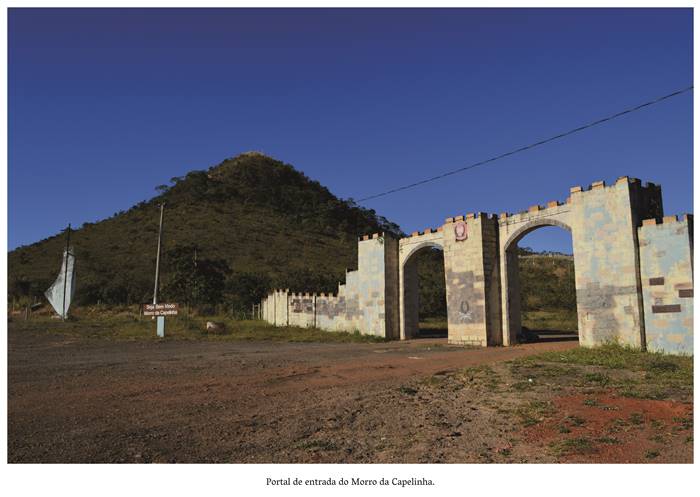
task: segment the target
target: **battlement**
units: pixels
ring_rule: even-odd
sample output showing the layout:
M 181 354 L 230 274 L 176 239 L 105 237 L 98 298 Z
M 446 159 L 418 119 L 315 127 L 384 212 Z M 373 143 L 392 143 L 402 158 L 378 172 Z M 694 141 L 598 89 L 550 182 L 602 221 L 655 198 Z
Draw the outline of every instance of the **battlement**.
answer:
M 309 298 L 316 297 L 316 295 L 314 292 L 313 294 L 308 292 L 291 292 L 293 293 L 288 293 L 288 296 L 292 298 Z
M 500 225 L 532 221 L 533 217 L 547 217 L 553 215 L 558 215 L 567 212 L 572 202 L 573 196 L 591 191 L 597 191 L 616 188 L 622 185 L 632 185 L 639 191 L 653 193 L 660 193 L 660 186 L 651 182 L 642 183 L 640 179 L 627 176 L 620 176 L 613 184 L 607 185 L 604 180 L 594 181 L 586 188 L 575 186 L 570 188 L 570 195 L 564 201 L 552 200 L 543 205 L 537 204 L 531 206 L 526 210 L 515 213 L 503 212 L 497 215 L 480 212 L 471 212 L 464 215 L 453 216 L 445 219 L 445 224 L 460 222 L 478 219 L 483 221 L 489 219 L 497 220 Z M 442 227 L 428 228 L 422 231 L 413 231 L 408 238 L 419 237 L 436 233 L 442 231 Z M 385 236 L 384 232 L 361 236 L 359 241 L 365 241 Z
M 396 235 L 390 232 L 380 232 L 376 233 L 366 234 L 358 237 L 358 241 L 366 241 L 376 239 L 385 238 L 389 238 L 396 239 Z
M 507 212 L 502 212 L 497 216 L 500 225 L 524 222 L 533 220 L 539 218 L 559 215 L 565 212 L 568 212 L 570 208 L 571 198 L 569 197 L 564 202 L 555 200 L 550 201 L 543 205 L 536 205 L 530 206 L 527 210 L 512 214 Z
M 385 232 L 382 232 L 378 233 L 366 234 L 359 237 L 358 241 L 367 241 L 367 240 L 383 238 L 385 236 Z
M 659 190 L 660 186 L 651 182 L 646 182 L 642 185 L 641 179 L 627 176 L 620 176 L 612 185 L 607 185 L 604 180 L 592 182 L 586 189 L 580 186 L 574 186 L 569 189 L 571 194 L 583 193 L 596 190 L 614 188 L 622 184 L 632 185 L 643 190 Z
M 411 237 L 405 237 L 404 239 L 408 238 L 417 237 L 438 233 L 443 231 L 443 227 L 439 227 L 437 228 L 427 228 L 422 231 L 423 232 L 416 231 L 412 232 L 410 236 Z
M 333 299 L 338 297 L 335 293 L 318 292 L 320 293 L 312 292 L 290 292 L 289 289 L 275 289 L 268 294 L 268 297 L 272 297 L 273 295 L 284 296 L 291 298 L 310 298 Z M 338 286 L 344 286 L 343 284 Z
M 573 196 L 592 191 L 597 191 L 607 189 L 613 189 L 622 184 L 634 185 L 643 191 L 649 191 L 655 193 L 660 191 L 660 187 L 654 183 L 648 182 L 643 185 L 639 179 L 626 176 L 622 176 L 617 179 L 614 184 L 608 186 L 604 180 L 592 182 L 586 189 L 580 186 L 575 186 L 570 188 L 570 196 L 563 201 L 552 200 L 543 205 L 538 204 L 531 206 L 526 210 L 515 213 L 503 212 L 498 215 L 500 223 L 518 222 L 531 220 L 533 215 L 541 215 L 543 217 L 560 212 L 564 209 L 568 209 L 572 201 Z M 446 223 L 453 222 L 465 219 L 461 216 L 447 219 Z
M 640 180 L 637 178 L 633 178 L 626 176 L 622 176 L 617 179 L 614 184 L 607 186 L 605 181 L 603 180 L 593 182 L 586 188 L 579 186 L 574 186 L 570 188 L 570 193 L 573 194 L 589 191 L 608 188 L 613 188 L 620 184 L 627 184 L 640 183 Z
M 658 218 L 643 219 L 642 223 L 642 228 L 653 226 L 675 223 L 692 223 L 693 219 L 693 215 L 689 214 L 681 214 L 680 218 L 676 215 L 665 216 L 659 220 Z
M 499 217 L 495 214 L 489 214 L 482 212 L 472 212 L 465 215 L 456 216 L 452 217 L 445 218 L 445 224 L 446 224 L 474 219 L 484 220 L 489 219 L 496 219 Z
M 288 294 L 290 290 L 289 288 L 285 289 L 274 289 L 267 295 L 271 295 L 278 294 L 276 295 L 283 294 Z

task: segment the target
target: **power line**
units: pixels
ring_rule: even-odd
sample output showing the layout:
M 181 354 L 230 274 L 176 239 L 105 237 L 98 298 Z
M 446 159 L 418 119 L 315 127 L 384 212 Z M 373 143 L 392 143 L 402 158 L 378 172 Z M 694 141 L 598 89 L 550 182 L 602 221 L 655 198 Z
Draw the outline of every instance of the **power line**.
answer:
M 545 139 L 504 153 L 475 163 L 422 180 L 395 188 L 359 199 L 357 202 L 361 202 L 378 198 L 394 193 L 412 188 L 472 169 L 501 159 L 545 144 L 571 135 L 637 111 L 690 91 L 695 87 L 690 86 L 689 87 L 664 95 L 631 108 L 616 113 L 581 126 Z
M 412 188 L 481 166 L 518 153 L 528 150 L 565 137 L 645 108 L 682 94 L 694 89 L 693 85 L 654 99 L 611 115 L 548 138 L 510 151 L 482 161 L 432 177 L 413 183 L 402 186 L 356 200 L 352 199 L 357 207 L 363 208 L 358 203 Z M 317 215 L 337 209 L 342 209 L 343 203 L 348 201 L 338 198 L 338 205 L 315 207 L 313 209 Z M 272 229 L 268 231 L 262 227 L 257 230 L 270 234 L 279 234 L 279 230 Z M 295 236 L 291 233 L 287 233 L 286 236 Z

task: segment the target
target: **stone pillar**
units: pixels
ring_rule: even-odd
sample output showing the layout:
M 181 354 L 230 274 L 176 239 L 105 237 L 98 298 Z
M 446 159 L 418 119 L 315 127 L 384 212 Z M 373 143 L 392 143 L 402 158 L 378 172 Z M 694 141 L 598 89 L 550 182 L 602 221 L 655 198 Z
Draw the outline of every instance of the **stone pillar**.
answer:
M 678 354 L 693 354 L 693 285 L 692 216 L 686 215 L 679 219 L 675 216 L 666 216 L 658 225 L 656 219 L 645 220 L 638 230 L 640 243 L 640 259 L 643 293 L 646 342 L 648 351 Z
M 399 336 L 399 319 L 398 308 L 399 304 L 398 277 L 398 241 L 389 234 L 377 233 L 371 236 L 365 236 L 358 242 L 358 268 L 352 286 L 348 281 L 346 289 L 348 302 L 356 297 L 358 304 L 358 324 L 360 332 L 388 338 L 395 338 Z
M 498 291 L 499 270 L 496 220 L 481 213 L 474 215 L 460 216 L 448 219 L 443 227 L 445 268 L 448 320 L 448 343 L 485 346 L 490 342 L 495 341 L 493 326 L 497 323 L 496 333 L 500 333 L 500 317 Z M 465 223 L 467 230 L 466 239 L 460 240 L 454 231 L 459 223 Z
M 606 187 L 604 181 L 593 183 L 590 190 L 584 191 L 579 187 L 571 188 L 571 223 L 574 254 L 579 337 L 581 345 L 592 346 L 613 342 L 640 348 L 645 347 L 644 322 L 637 228 L 642 218 L 662 216 L 660 191 L 654 184 L 642 187 L 638 179 L 622 177 L 613 185 Z

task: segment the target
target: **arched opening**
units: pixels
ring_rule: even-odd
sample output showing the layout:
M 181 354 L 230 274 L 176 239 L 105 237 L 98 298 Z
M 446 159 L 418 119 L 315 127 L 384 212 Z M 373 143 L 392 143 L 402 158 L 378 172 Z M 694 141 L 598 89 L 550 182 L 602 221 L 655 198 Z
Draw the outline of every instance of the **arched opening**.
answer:
M 542 222 L 538 224 L 526 227 L 514 235 L 505 248 L 507 303 L 508 320 L 511 338 L 518 342 L 555 341 L 578 341 L 578 322 L 576 305 L 575 266 L 571 236 L 567 225 L 553 222 Z
M 408 258 L 404 264 L 402 273 L 403 277 L 403 305 L 402 309 L 403 339 L 422 338 L 440 338 L 447 337 L 447 308 L 444 263 L 444 256 L 441 246 L 430 244 L 415 250 Z

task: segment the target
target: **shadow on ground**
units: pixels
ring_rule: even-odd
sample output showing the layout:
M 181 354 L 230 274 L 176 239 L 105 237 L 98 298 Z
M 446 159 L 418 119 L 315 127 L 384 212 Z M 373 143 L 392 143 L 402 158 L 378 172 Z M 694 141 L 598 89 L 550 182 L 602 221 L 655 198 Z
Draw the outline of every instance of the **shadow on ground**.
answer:
M 522 333 L 518 335 L 518 341 L 521 343 L 536 343 L 549 342 L 572 341 L 579 341 L 578 331 L 547 330 L 531 330 L 523 327 Z
M 534 343 L 555 342 L 578 341 L 579 337 L 577 331 L 549 330 L 530 330 L 524 327 L 522 333 L 517 336 L 520 343 Z M 431 328 L 429 329 L 420 329 L 418 335 L 413 339 L 436 338 L 448 338 L 448 328 Z

